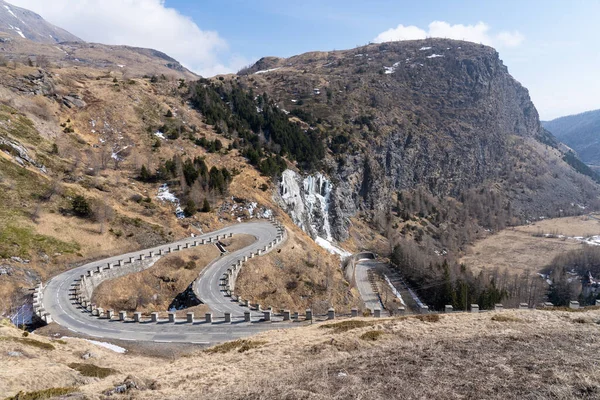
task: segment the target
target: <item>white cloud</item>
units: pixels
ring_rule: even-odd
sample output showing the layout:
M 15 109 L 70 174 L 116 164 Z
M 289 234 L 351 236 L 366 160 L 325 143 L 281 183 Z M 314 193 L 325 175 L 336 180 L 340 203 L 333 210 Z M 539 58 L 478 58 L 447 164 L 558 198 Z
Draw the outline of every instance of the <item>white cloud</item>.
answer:
M 496 39 L 500 42 L 507 47 L 515 47 L 520 45 L 525 39 L 523 35 L 517 31 L 512 32 L 502 32 L 496 35 Z
M 427 37 L 427 32 L 415 26 L 405 26 L 401 24 L 396 28 L 392 28 L 379 34 L 373 41 L 377 43 L 393 41 L 414 40 L 423 39 Z
M 482 21 L 474 25 L 468 25 L 458 24 L 452 25 L 443 21 L 433 21 L 429 25 L 427 30 L 414 26 L 405 26 L 401 24 L 396 28 L 392 28 L 379 34 L 373 41 L 377 43 L 392 41 L 423 39 L 430 37 L 434 37 L 464 40 L 499 47 L 514 47 L 519 45 L 524 41 L 524 36 L 517 31 L 512 32 L 504 31 L 494 35 L 490 33 L 490 27 Z
M 161 51 L 176 59 L 191 70 L 204 76 L 212 76 L 219 73 L 233 72 L 248 62 L 230 53 L 226 41 L 215 31 L 203 30 L 190 18 L 181 14 L 175 9 L 166 7 L 164 0 L 8 0 L 14 5 L 35 11 L 50 22 L 72 33 L 86 41 L 93 42 L 151 48 Z

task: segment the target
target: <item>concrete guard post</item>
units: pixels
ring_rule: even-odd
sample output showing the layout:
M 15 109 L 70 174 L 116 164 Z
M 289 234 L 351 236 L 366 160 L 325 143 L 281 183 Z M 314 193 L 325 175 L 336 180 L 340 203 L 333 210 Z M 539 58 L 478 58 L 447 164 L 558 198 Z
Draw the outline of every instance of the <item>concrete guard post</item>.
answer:
M 451 305 L 445 305 L 445 307 L 444 312 L 447 313 L 452 313 L 453 311 L 453 306 Z
M 141 318 L 142 314 L 141 312 L 134 312 L 134 322 L 138 322 L 137 323 L 141 322 Z
M 213 317 L 212 313 L 205 313 L 205 322 L 208 323 L 212 323 L 213 321 Z
M 427 314 L 429 313 L 429 309 L 428 306 L 424 305 L 420 308 L 420 313 L 423 314 Z
M 351 311 L 351 317 L 354 318 L 358 317 L 358 309 L 356 308 L 352 308 Z
M 578 301 L 570 301 L 569 306 L 570 309 L 579 309 L 580 307 L 580 305 Z
M 230 312 L 226 312 L 225 314 L 224 312 L 224 318 L 226 323 L 231 323 L 231 314 Z
M 292 314 L 292 319 L 296 321 L 300 320 L 299 319 L 299 311 L 298 313 L 297 311 Z
M 263 311 L 263 316 L 265 321 L 271 321 L 271 310 L 267 310 Z
M 283 321 L 289 321 L 291 317 L 291 315 L 290 310 L 284 310 L 283 313 Z
M 374 311 L 374 317 L 376 318 L 380 318 L 381 316 L 381 309 L 377 308 Z
M 119 320 L 121 321 L 125 321 L 127 318 L 127 312 L 125 311 L 119 311 Z
M 525 310 L 529 308 L 529 307 L 528 303 L 520 303 L 519 305 L 519 309 L 521 310 Z
M 471 304 L 471 313 L 479 313 L 479 308 L 478 304 Z
M 245 311 L 244 314 L 244 321 L 247 322 L 251 322 L 251 315 L 250 311 Z
M 175 323 L 176 321 L 176 316 L 175 312 L 169 312 L 168 315 L 168 319 L 170 323 Z
M 327 314 L 328 321 L 329 320 L 334 320 L 335 318 L 335 309 L 333 308 L 329 308 Z
M 404 315 L 406 312 L 406 308 L 404 306 L 400 306 L 402 307 L 399 307 L 397 311 L 399 315 Z
M 494 309 L 496 311 L 503 311 L 504 308 L 502 304 L 495 304 Z
M 305 319 L 308 321 L 312 321 L 313 318 L 312 311 L 311 309 L 306 309 L 305 312 Z
M 159 314 L 158 312 L 152 312 L 151 315 L 151 322 L 156 323 L 158 322 L 158 318 Z
M 194 322 L 194 313 L 192 312 L 188 312 L 186 315 L 186 319 L 187 323 L 189 323 L 193 324 Z

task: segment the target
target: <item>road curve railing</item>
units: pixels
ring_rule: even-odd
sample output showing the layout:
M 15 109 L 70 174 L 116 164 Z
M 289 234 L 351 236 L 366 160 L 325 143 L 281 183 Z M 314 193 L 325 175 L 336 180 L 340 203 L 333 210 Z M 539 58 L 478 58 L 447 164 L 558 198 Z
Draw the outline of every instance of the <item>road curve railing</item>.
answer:
M 234 295 L 235 281 L 244 262 L 252 258 L 263 255 L 276 248 L 286 237 L 285 227 L 273 218 L 268 221 L 254 222 L 238 224 L 204 235 L 184 239 L 174 243 L 92 262 L 68 271 L 53 278 L 45 285 L 41 283 L 34 288 L 33 305 L 35 314 L 46 323 L 54 321 L 61 323 L 53 314 L 52 309 L 59 308 L 64 314 L 74 309 L 81 310 L 92 316 L 108 320 L 129 320 L 125 311 L 105 310 L 96 306 L 92 301 L 93 291 L 104 281 L 139 272 L 151 267 L 162 256 L 208 244 L 214 244 L 220 240 L 233 237 L 234 234 L 251 234 L 258 240 L 245 248 L 217 259 L 204 269 L 197 282 L 211 287 L 211 291 L 216 292 L 229 303 L 234 303 L 237 311 L 241 305 L 248 307 L 248 302 L 244 303 Z M 195 290 L 198 297 L 213 310 L 212 297 Z M 68 293 L 68 299 L 72 306 L 70 309 L 61 304 L 60 298 L 66 286 Z M 218 279 L 209 280 L 207 272 L 213 270 L 221 273 Z M 233 307 L 222 313 L 225 319 L 231 318 Z M 133 321 L 141 321 L 142 313 L 133 313 Z M 151 320 L 158 321 L 158 313 L 151 313 Z M 173 320 L 175 313 L 169 311 L 169 320 Z M 188 312 L 187 323 L 192 318 Z M 62 285 L 54 285 L 61 280 Z M 194 289 L 201 286 L 194 284 Z M 207 313 L 206 319 L 210 319 Z

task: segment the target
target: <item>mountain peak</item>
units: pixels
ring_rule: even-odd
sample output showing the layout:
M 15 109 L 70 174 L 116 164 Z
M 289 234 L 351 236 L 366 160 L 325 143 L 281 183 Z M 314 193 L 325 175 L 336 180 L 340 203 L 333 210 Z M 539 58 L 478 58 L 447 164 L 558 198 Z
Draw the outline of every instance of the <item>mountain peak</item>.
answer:
M 15 6 L 2 0 L 0 0 L 0 35 L 26 39 L 41 43 L 50 44 L 64 42 L 83 42 L 83 40 L 68 32 L 47 22 L 39 15 L 29 10 Z

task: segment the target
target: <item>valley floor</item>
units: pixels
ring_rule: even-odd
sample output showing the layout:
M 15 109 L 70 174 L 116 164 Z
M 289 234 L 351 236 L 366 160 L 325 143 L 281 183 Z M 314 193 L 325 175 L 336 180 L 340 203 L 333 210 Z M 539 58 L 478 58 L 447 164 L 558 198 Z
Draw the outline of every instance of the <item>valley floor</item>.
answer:
M 596 365 L 600 341 L 599 331 L 600 309 L 589 309 L 584 312 L 513 310 L 475 314 L 464 313 L 402 317 L 389 319 L 356 319 L 309 325 L 295 329 L 267 332 L 240 342 L 227 343 L 208 350 L 186 347 L 187 354 L 160 357 L 140 354 L 139 347 L 125 354 L 119 354 L 80 339 L 53 340 L 34 334 L 24 339 L 16 329 L 6 326 L 0 328 L 0 397 L 15 395 L 20 389 L 28 392 L 60 387 L 74 388 L 73 398 L 101 399 L 106 392 L 119 387 L 125 392 L 112 398 L 153 399 L 298 399 L 483 398 L 487 399 L 598 398 L 600 394 L 600 368 Z M 87 364 L 93 372 L 99 367 L 113 369 L 107 377 L 86 377 L 79 366 L 72 363 Z
M 580 216 L 542 220 L 528 225 L 505 229 L 475 243 L 460 261 L 465 264 L 475 272 L 485 269 L 490 270 L 497 268 L 501 271 L 506 270 L 512 272 L 521 273 L 527 271 L 534 273 L 538 272 L 550 263 L 554 257 L 564 252 L 581 248 L 583 242 L 573 238 L 600 235 L 600 220 L 587 216 Z

